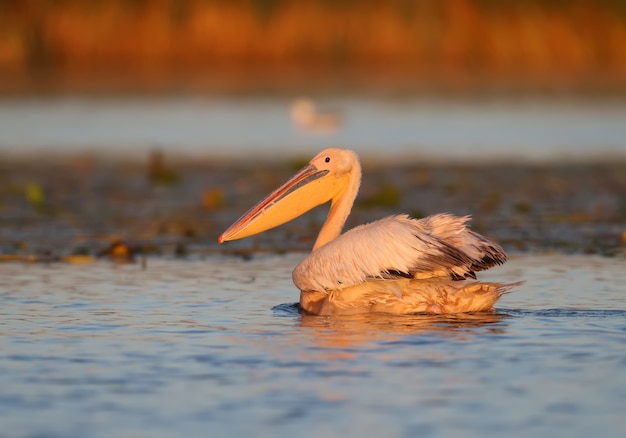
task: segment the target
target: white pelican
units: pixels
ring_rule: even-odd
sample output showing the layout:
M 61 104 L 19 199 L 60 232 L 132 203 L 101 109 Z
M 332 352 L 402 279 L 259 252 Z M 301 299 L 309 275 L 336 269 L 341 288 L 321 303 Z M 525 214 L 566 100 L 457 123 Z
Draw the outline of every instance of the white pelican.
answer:
M 469 278 L 476 279 L 475 272 L 506 262 L 506 255 L 498 244 L 468 229 L 465 225 L 469 218 L 443 214 L 434 215 L 421 219 L 412 219 L 405 215 L 392 216 L 361 226 L 340 234 L 352 207 L 360 185 L 361 167 L 357 156 L 352 150 L 329 148 L 320 153 L 290 179 L 242 216 L 217 239 L 219 243 L 251 236 L 283 224 L 324 203 L 331 201 L 329 214 L 318 236 L 311 253 L 293 270 L 293 281 L 300 290 L 300 306 L 304 311 L 321 315 L 378 312 L 399 314 L 420 313 L 455 313 L 493 310 L 494 303 L 512 284 L 460 281 Z
M 314 102 L 309 99 L 299 98 L 292 103 L 291 110 L 291 118 L 295 125 L 305 131 L 322 134 L 331 134 L 335 132 L 341 127 L 342 121 L 340 113 L 328 111 L 322 112 L 318 110 Z

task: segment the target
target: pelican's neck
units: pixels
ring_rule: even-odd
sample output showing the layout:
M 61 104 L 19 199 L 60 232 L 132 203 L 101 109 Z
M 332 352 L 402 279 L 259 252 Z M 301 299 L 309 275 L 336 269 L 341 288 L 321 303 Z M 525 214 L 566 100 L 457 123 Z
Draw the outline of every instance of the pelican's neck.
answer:
M 314 251 L 339 236 L 350 213 L 359 189 L 361 178 L 361 167 L 357 159 L 348 174 L 348 181 L 345 188 L 332 200 L 328 216 L 319 233 L 313 248 Z

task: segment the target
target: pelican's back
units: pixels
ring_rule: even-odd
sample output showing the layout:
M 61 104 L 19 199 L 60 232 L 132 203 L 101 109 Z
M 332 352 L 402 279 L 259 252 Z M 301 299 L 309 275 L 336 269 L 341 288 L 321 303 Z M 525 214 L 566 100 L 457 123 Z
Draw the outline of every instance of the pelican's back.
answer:
M 321 292 L 343 289 L 374 279 L 414 278 L 419 279 L 442 277 L 454 280 L 476 278 L 475 272 L 506 262 L 506 255 L 500 246 L 486 238 L 468 229 L 466 223 L 469 217 L 461 217 L 445 214 L 440 214 L 417 220 L 404 215 L 390 216 L 374 222 L 356 227 L 314 251 L 296 267 L 293 273 L 293 281 L 300 290 Z

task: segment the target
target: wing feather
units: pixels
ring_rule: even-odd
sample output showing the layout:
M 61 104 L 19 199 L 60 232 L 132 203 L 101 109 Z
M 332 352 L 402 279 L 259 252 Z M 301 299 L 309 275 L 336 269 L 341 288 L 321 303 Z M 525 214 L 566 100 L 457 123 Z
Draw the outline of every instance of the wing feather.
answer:
M 475 271 L 484 270 L 496 264 L 504 263 L 506 255 L 500 246 L 466 227 L 469 216 L 459 217 L 447 214 L 439 214 L 416 220 L 404 215 L 390 216 L 374 222 L 356 227 L 316 250 L 296 267 L 293 273 L 294 282 L 299 289 L 307 291 L 325 291 L 341 289 L 359 284 L 373 278 L 396 278 L 400 277 L 415 278 L 448 277 L 455 280 L 475 277 Z

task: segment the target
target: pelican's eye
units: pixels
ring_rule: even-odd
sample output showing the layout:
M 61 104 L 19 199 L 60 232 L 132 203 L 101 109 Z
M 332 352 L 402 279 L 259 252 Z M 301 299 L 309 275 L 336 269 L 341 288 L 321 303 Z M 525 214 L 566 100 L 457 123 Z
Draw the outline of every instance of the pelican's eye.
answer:
M 327 156 L 325 159 L 325 162 L 328 163 L 331 161 L 330 157 Z

